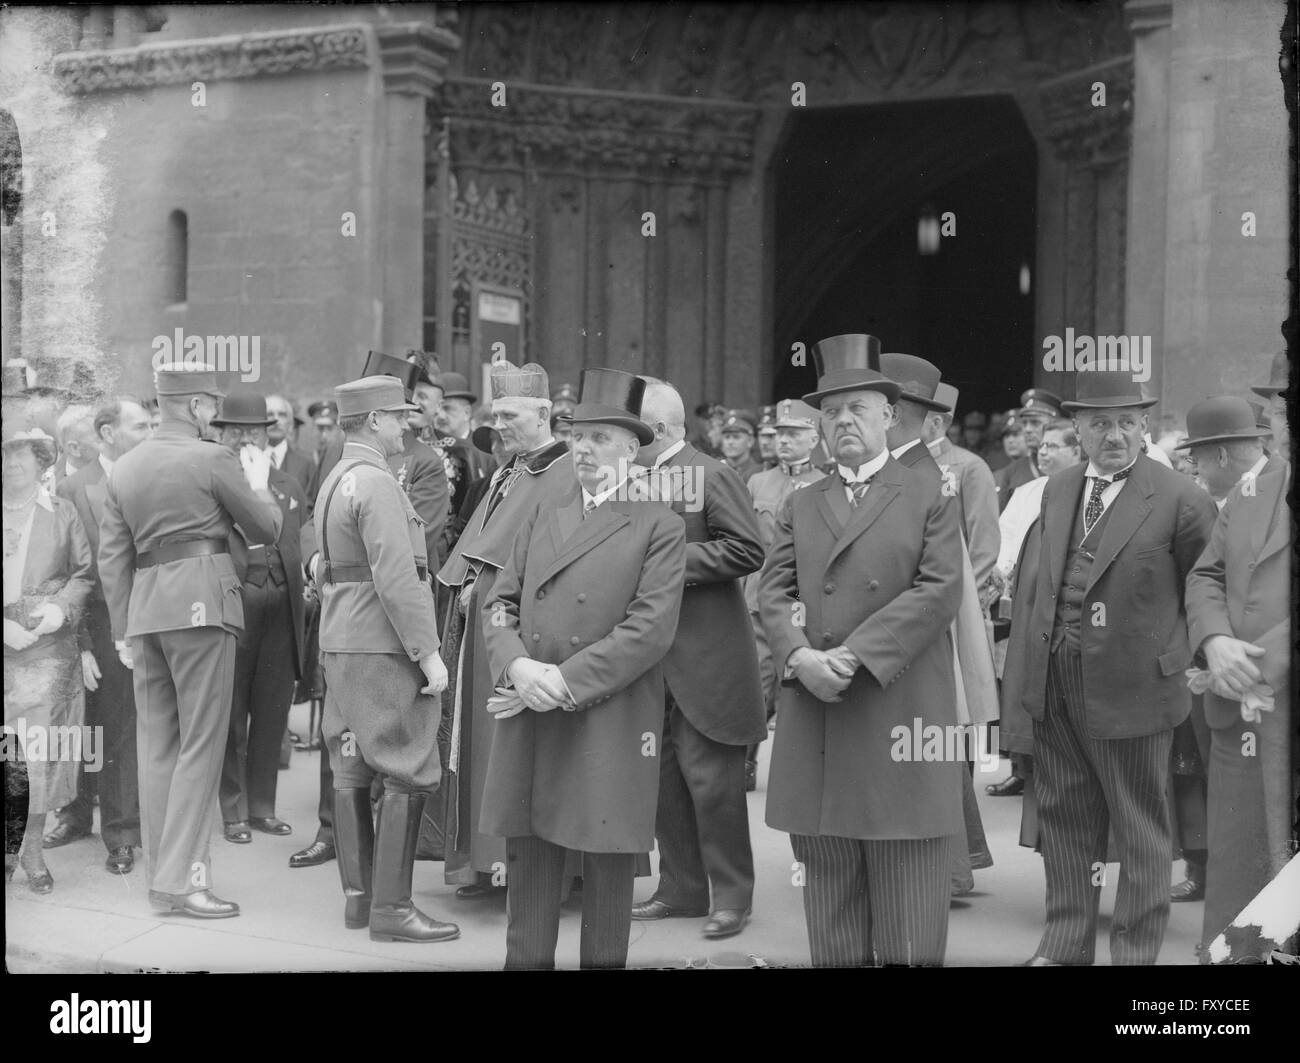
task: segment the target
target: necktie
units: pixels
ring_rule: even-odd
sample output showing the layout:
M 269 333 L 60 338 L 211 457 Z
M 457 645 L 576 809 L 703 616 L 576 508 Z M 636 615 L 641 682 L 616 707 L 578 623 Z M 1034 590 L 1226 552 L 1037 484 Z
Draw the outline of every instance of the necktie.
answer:
M 1112 478 L 1094 477 L 1091 492 L 1086 505 L 1084 517 L 1085 537 L 1100 518 L 1104 510 L 1102 495 L 1106 487 L 1113 483 L 1126 479 L 1132 471 L 1131 467 L 1115 474 Z
M 275 449 L 270 451 L 271 464 L 278 470 L 281 464 L 281 458 L 279 452 Z
M 852 505 L 856 508 L 862 501 L 871 482 L 874 477 L 868 477 L 864 480 L 856 482 L 845 479 L 841 473 L 840 479 L 844 486 L 848 488 L 852 495 Z
M 584 505 L 584 520 L 590 516 L 597 507 L 597 503 L 593 500 L 588 500 Z

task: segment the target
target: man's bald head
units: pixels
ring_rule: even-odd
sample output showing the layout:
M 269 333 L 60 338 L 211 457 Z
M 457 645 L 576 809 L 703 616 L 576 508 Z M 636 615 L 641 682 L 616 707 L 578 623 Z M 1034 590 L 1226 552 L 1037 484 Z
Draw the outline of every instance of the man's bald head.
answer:
M 686 432 L 684 403 L 679 393 L 670 383 L 646 376 L 647 383 L 643 397 L 641 411 L 641 420 L 654 430 L 655 437 L 651 443 L 641 448 L 639 459 L 643 462 L 651 462 L 668 447 L 685 437 Z

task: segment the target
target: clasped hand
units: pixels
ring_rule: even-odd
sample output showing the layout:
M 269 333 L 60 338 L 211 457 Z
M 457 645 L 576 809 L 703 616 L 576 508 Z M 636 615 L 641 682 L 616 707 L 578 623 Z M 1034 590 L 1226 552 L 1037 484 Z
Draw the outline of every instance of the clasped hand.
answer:
M 568 707 L 568 696 L 565 683 L 558 667 L 525 657 L 519 657 L 507 668 L 507 674 L 524 704 L 535 711 L 544 712 Z
M 1252 659 L 1262 657 L 1265 653 L 1264 649 L 1248 642 L 1225 635 L 1215 635 L 1204 641 L 1203 648 L 1208 668 L 1216 682 L 1226 686 L 1239 699 L 1263 680 L 1262 674 Z
M 845 647 L 841 646 L 828 651 L 819 651 L 807 646 L 796 651 L 790 663 L 796 677 L 818 700 L 829 703 L 842 702 L 842 693 L 849 686 L 860 663 L 854 654 Z

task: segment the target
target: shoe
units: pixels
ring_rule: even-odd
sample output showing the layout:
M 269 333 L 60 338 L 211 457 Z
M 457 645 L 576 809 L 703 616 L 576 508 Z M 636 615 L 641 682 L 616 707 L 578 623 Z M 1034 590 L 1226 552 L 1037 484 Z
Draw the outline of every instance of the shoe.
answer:
M 124 874 L 131 872 L 134 866 L 133 848 L 129 845 L 114 848 L 109 851 L 105 866 L 106 870 L 113 873 Z
M 752 763 L 746 762 L 745 769 L 745 792 L 755 792 L 757 788 L 757 765 Z
M 320 865 L 336 858 L 336 850 L 335 845 L 318 840 L 299 852 L 293 854 L 289 860 L 289 868 L 300 868 Z
M 202 890 L 189 894 L 170 894 L 149 890 L 149 900 L 154 906 L 170 912 L 177 912 L 199 918 L 228 918 L 240 915 L 239 904 L 218 899 L 210 890 Z
M 637 920 L 657 920 L 667 918 L 698 918 L 709 914 L 707 908 L 687 908 L 674 906 L 656 898 L 634 904 L 632 908 L 632 919 Z
M 28 880 L 28 888 L 35 894 L 49 894 L 53 888 L 53 878 L 47 867 L 43 867 L 39 873 L 34 875 L 31 871 L 24 867 Z
M 53 828 L 44 835 L 42 842 L 42 849 L 53 849 L 91 835 L 92 831 L 89 826 L 83 827 L 78 826 L 66 820 L 60 820 Z
M 506 887 L 492 885 L 490 877 L 483 877 L 478 882 L 460 887 L 456 891 L 457 898 L 464 900 L 483 900 L 503 897 L 506 893 Z
M 1027 967 L 1065 966 L 1063 964 L 1040 955 L 1035 955 L 1021 965 Z
M 375 831 L 375 846 L 369 928 L 371 941 L 427 943 L 451 940 L 460 936 L 459 926 L 430 918 L 418 909 L 411 901 L 412 876 L 422 814 L 427 795 L 423 793 L 385 793 L 381 800 Z
M 271 817 L 250 817 L 248 823 L 252 828 L 264 833 L 280 836 L 292 834 L 292 826 L 272 815 Z
M 1013 775 L 999 783 L 990 784 L 985 787 L 986 793 L 996 797 L 1020 796 L 1023 792 L 1025 784 L 1023 779 Z
M 227 841 L 239 844 L 251 843 L 252 839 L 248 821 L 232 821 L 224 823 L 224 836 Z
M 1204 879 L 1194 875 L 1190 875 L 1187 879 L 1173 886 L 1170 891 L 1170 899 L 1172 903 L 1187 902 L 1203 900 L 1205 896 L 1205 884 Z
M 334 790 L 334 824 L 339 873 L 345 899 L 344 926 L 349 929 L 362 929 L 369 926 L 372 898 L 373 859 L 375 835 L 368 788 Z
M 719 909 L 712 913 L 704 925 L 702 931 L 704 937 L 714 939 L 726 938 L 740 933 L 748 921 L 751 909 Z

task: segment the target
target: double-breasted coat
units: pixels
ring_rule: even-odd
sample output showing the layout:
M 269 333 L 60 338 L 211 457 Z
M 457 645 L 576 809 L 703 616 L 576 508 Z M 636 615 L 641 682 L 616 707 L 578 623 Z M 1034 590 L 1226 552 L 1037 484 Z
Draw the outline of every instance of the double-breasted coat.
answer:
M 653 847 L 659 780 L 659 745 L 663 728 L 664 696 L 660 663 L 673 640 L 681 604 L 686 545 L 682 521 L 657 502 L 608 501 L 584 518 L 581 493 L 575 490 L 560 503 L 545 503 L 521 525 L 511 554 L 483 604 L 480 620 L 495 677 L 500 683 L 510 662 L 522 655 L 558 666 L 578 707 L 572 711 L 525 711 L 494 726 L 480 824 L 482 832 L 503 837 L 532 835 L 576 851 L 646 853 Z
M 760 581 L 759 602 L 778 674 L 783 674 L 790 654 L 801 646 L 825 651 L 844 644 L 863 663 L 838 703 L 822 703 L 795 678 L 786 679 L 778 696 L 779 720 L 773 747 L 766 818 L 768 826 L 791 833 L 875 840 L 933 838 L 963 831 L 961 758 L 915 759 L 927 727 L 957 728 L 952 644 L 949 632 L 962 594 L 962 541 L 959 515 L 927 477 L 890 458 L 876 475 L 861 504 L 850 508 L 842 481 L 833 475 L 790 495 L 777 522 L 775 538 Z

